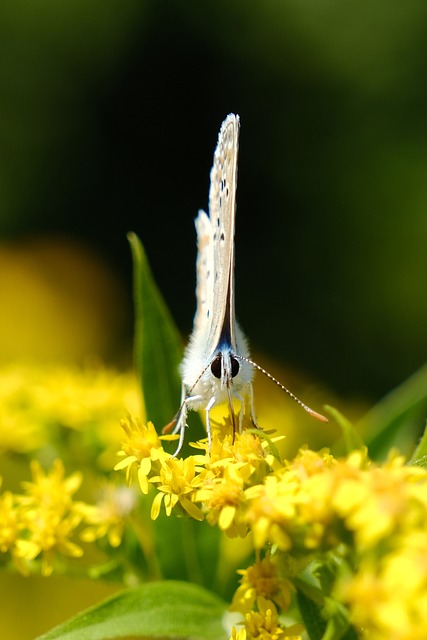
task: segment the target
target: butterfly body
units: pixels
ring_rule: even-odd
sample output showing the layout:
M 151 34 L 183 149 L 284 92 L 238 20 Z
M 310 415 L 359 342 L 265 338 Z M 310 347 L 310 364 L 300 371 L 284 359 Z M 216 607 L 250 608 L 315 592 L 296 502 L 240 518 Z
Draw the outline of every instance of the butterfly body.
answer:
M 233 399 L 240 400 L 240 426 L 246 405 L 249 400 L 252 411 L 252 379 L 254 370 L 251 364 L 238 358 L 249 357 L 247 341 L 235 318 L 234 301 L 234 235 L 236 199 L 238 139 L 240 122 L 238 115 L 230 114 L 221 126 L 210 177 L 209 215 L 200 210 L 195 222 L 197 237 L 197 283 L 196 290 L 197 306 L 192 334 L 180 367 L 182 379 L 182 402 L 175 430 L 181 434 L 179 451 L 188 410 L 206 410 L 207 437 L 211 440 L 210 411 L 213 406 L 228 403 L 234 421 Z
M 214 406 L 227 403 L 234 431 L 241 431 L 245 412 L 249 412 L 252 424 L 256 426 L 253 398 L 252 380 L 255 369 L 261 371 L 286 392 L 309 413 L 321 421 L 328 420 L 305 405 L 270 374 L 250 359 L 247 341 L 235 318 L 234 273 L 234 240 L 236 201 L 238 144 L 240 123 L 239 116 L 230 114 L 221 125 L 210 176 L 209 215 L 201 210 L 195 221 L 197 237 L 197 283 L 196 290 L 197 306 L 192 334 L 180 367 L 182 382 L 181 406 L 172 424 L 175 423 L 174 433 L 179 433 L 179 441 L 175 456 L 179 453 L 184 441 L 188 410 L 205 411 L 208 441 L 211 445 L 210 412 Z M 238 425 L 235 416 L 234 399 L 240 402 Z

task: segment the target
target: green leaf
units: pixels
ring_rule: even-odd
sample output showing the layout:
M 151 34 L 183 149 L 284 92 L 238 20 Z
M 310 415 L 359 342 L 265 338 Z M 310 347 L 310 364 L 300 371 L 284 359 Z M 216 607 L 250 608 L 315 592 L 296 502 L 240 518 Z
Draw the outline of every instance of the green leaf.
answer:
M 104 640 L 134 636 L 144 636 L 154 638 L 197 638 L 209 640 L 222 640 L 228 636 L 221 622 L 227 606 L 221 599 L 200 587 L 189 583 L 175 581 L 144 584 L 137 588 L 122 592 L 79 614 L 46 634 L 40 636 L 35 640 Z
M 370 458 L 376 459 L 385 457 L 391 446 L 398 447 L 401 452 L 413 451 L 413 442 L 418 439 L 427 411 L 427 365 L 425 365 L 373 407 L 356 425 L 357 429 L 365 435 L 364 439 L 369 449 Z
M 324 606 L 322 610 L 322 614 L 325 619 L 327 619 L 327 626 L 322 640 L 357 640 L 357 635 L 354 627 L 350 626 L 348 616 L 348 612 L 345 607 L 332 598 L 325 598 Z
M 329 595 L 333 590 L 337 574 L 343 563 L 336 557 L 332 556 L 326 563 L 313 562 L 311 566 L 306 569 L 300 577 L 295 579 L 295 584 L 297 588 L 297 599 L 301 615 L 310 640 L 357 640 L 357 635 L 354 629 L 350 624 L 348 611 L 346 607 Z
M 302 590 L 298 587 L 297 594 L 297 600 L 300 612 L 310 640 L 321 640 L 326 630 L 326 622 L 321 614 L 321 606 L 305 593 L 306 589 Z
M 348 611 L 342 605 L 332 598 L 326 597 L 322 592 L 312 585 L 298 581 L 297 600 L 302 618 L 310 640 L 357 640 L 357 635 L 354 629 L 350 624 L 348 618 Z
M 154 524 L 156 547 L 156 553 L 162 576 L 168 580 L 180 579 L 206 586 L 211 590 L 217 589 L 216 578 L 221 534 L 219 528 L 210 526 L 206 521 L 199 522 L 187 517 L 168 517 L 163 510 Z
M 426 428 L 420 441 L 409 461 L 409 465 L 410 464 L 418 466 L 425 468 L 427 467 L 427 428 Z
M 338 425 L 341 429 L 345 445 L 346 452 L 349 453 L 354 450 L 365 449 L 365 446 L 359 434 L 353 425 L 335 408 L 330 406 L 326 406 L 325 409 L 336 421 Z
M 134 359 L 136 372 L 141 385 L 145 407 L 146 418 L 152 421 L 159 430 L 171 421 L 179 408 L 179 396 L 180 382 L 178 367 L 183 352 L 181 339 L 167 306 L 153 278 L 142 243 L 133 232 L 127 235 L 132 250 L 134 273 L 135 336 L 134 345 Z

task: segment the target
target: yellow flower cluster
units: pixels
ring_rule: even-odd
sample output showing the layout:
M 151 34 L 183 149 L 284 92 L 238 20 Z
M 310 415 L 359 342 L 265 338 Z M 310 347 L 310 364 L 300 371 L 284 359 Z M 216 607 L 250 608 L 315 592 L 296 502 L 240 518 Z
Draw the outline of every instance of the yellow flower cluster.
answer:
M 138 388 L 133 374 L 120 372 L 100 366 L 88 367 L 84 369 L 62 366 L 40 367 L 19 363 L 0 368 L 0 405 L 2 409 L 0 416 L 0 451 L 22 454 L 32 453 L 45 446 L 51 446 L 59 429 L 96 433 L 102 448 L 117 446 L 117 425 L 126 408 L 133 411 L 141 411 Z
M 232 609 L 244 615 L 243 628 L 232 632 L 239 640 L 255 638 L 289 638 L 292 629 L 281 626 L 278 611 L 284 614 L 288 609 L 296 586 L 295 578 L 314 560 L 320 562 L 334 559 L 334 568 L 329 591 L 322 595 L 336 602 L 336 608 L 347 612 L 349 622 L 355 625 L 361 635 L 375 639 L 427 638 L 427 470 L 406 465 L 396 454 L 383 464 L 372 464 L 363 450 L 355 451 L 340 461 L 325 450 L 318 452 L 302 449 L 293 461 L 281 463 L 271 455 L 268 443 L 253 432 L 245 431 L 232 439 L 223 426 L 213 433 L 211 451 L 204 440 L 195 444 L 203 453 L 183 460 L 173 458 L 165 452 L 153 426 L 129 419 L 123 424 L 127 438 L 121 453 L 124 459 L 115 468 L 127 468 L 129 481 L 131 469 L 136 466 L 141 490 L 146 494 L 151 483 L 157 490 L 152 509 L 152 518 L 157 517 L 163 504 L 168 515 L 177 510 L 199 520 L 205 519 L 231 537 L 251 534 L 258 561 L 242 573 L 241 583 L 233 599 Z
M 247 535 L 248 525 L 244 515 L 246 503 L 245 489 L 255 482 L 261 480 L 274 463 L 274 458 L 266 452 L 268 447 L 267 442 L 261 442 L 258 436 L 248 431 L 235 435 L 234 442 L 231 435 L 222 435 L 216 430 L 213 434 L 211 450 L 209 456 L 207 442 L 202 441 L 193 445 L 197 448 L 204 450 L 204 454 L 190 456 L 185 459 L 178 459 L 163 450 L 162 440 L 170 439 L 170 435 L 159 437 L 151 423 L 146 426 L 136 419 L 129 418 L 121 423 L 127 437 L 119 454 L 124 459 L 116 465 L 115 470 L 127 469 L 128 483 L 131 479 L 131 471 L 136 466 L 140 490 L 146 494 L 150 485 L 156 485 L 158 492 L 153 502 L 152 518 L 157 519 L 163 503 L 168 516 L 176 506 L 196 520 L 202 520 L 206 517 L 211 525 L 216 525 L 230 537 Z M 203 509 L 195 504 L 200 503 Z
M 17 495 L 8 490 L 0 495 L 0 553 L 4 562 L 11 560 L 17 569 L 24 575 L 38 568 L 40 559 L 42 575 L 48 576 L 52 573 L 55 559 L 67 558 L 80 558 L 83 554 L 83 548 L 75 541 L 79 538 L 90 542 L 105 536 L 113 547 L 120 544 L 125 513 L 132 508 L 135 500 L 123 499 L 115 493 L 115 503 L 113 500 L 111 487 L 96 505 L 90 505 L 72 498 L 82 483 L 82 473 L 76 472 L 66 478 L 63 463 L 57 459 L 49 472 L 44 472 L 37 461 L 31 462 L 32 482 L 21 482 L 24 493 Z M 121 491 L 130 492 L 126 488 Z
M 291 625 L 286 628 L 281 624 L 277 610 L 274 604 L 260 595 L 257 599 L 257 605 L 256 609 L 246 613 L 245 616 L 244 625 L 238 630 L 234 626 L 232 630 L 231 640 L 301 640 L 302 625 L 296 624 Z
M 32 481 L 22 483 L 22 494 L 6 490 L 0 496 L 0 562 L 4 564 L 12 563 L 22 574 L 41 570 L 44 575 L 51 574 L 55 564 L 64 563 L 67 558 L 80 558 L 85 548 L 81 546 L 81 541 L 90 543 L 105 538 L 111 547 L 118 547 L 123 536 L 126 516 L 134 507 L 137 495 L 125 487 L 118 488 L 107 481 L 117 447 L 117 425 L 126 408 L 141 412 L 138 388 L 133 374 L 106 368 L 99 363 L 84 368 L 55 365 L 41 367 L 33 364 L 11 363 L 0 368 L 0 453 L 5 457 L 0 460 L 1 466 L 11 470 L 4 479 L 5 486 L 14 486 L 31 459 L 50 460 L 58 458 L 51 469 L 45 472 L 37 462 L 30 463 Z M 83 474 L 102 487 L 95 505 L 74 500 L 74 495 L 81 485 Z M 61 459 L 74 464 L 73 459 L 78 461 L 79 472 L 66 477 Z M 15 470 L 7 461 L 11 453 L 22 462 Z
M 2 497 L 1 504 L 0 526 L 1 536 L 0 549 L 3 554 L 9 553 L 18 569 L 23 573 L 28 573 L 31 561 L 40 555 L 42 559 L 42 575 L 51 575 L 54 557 L 57 553 L 72 557 L 80 557 L 83 551 L 71 538 L 83 519 L 77 503 L 73 502 L 72 497 L 81 484 L 81 476 L 78 472 L 64 479 L 64 469 L 61 461 L 56 461 L 50 474 L 45 474 L 37 462 L 33 462 L 31 466 L 33 482 L 22 482 L 25 495 L 14 495 L 10 492 L 5 492 Z

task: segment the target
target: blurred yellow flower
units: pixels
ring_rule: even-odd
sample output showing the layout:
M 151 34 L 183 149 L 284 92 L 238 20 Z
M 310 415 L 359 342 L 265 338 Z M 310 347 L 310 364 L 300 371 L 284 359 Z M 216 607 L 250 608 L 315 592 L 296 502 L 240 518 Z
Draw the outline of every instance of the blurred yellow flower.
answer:
M 393 456 L 381 466 L 372 465 L 355 476 L 346 478 L 342 477 L 334 493 L 333 504 L 338 515 L 344 519 L 348 529 L 354 531 L 357 545 L 360 550 L 373 547 L 380 541 L 399 531 L 413 528 L 425 519 L 427 506 L 426 471 L 418 467 L 404 465 L 404 458 Z
M 46 366 L 42 367 L 21 363 L 0 367 L 0 451 L 14 451 L 20 453 L 29 453 L 47 445 L 51 446 L 58 429 L 69 429 L 81 431 L 84 435 L 95 434 L 103 449 L 117 444 L 117 424 L 126 411 L 137 413 L 141 413 L 141 403 L 135 377 L 131 372 L 120 372 L 100 366 L 83 368 L 59 366 Z
M 240 585 L 234 594 L 230 610 L 245 613 L 252 609 L 258 597 L 261 596 L 274 602 L 283 612 L 288 609 L 291 601 L 291 595 L 295 590 L 290 580 L 280 575 L 279 560 L 278 556 L 268 556 L 250 566 L 245 570 L 239 570 L 238 573 L 243 576 L 240 581 Z
M 126 517 L 134 510 L 137 500 L 137 496 L 132 488 L 124 487 L 118 487 L 111 484 L 107 484 L 102 487 L 99 499 L 95 505 L 85 505 L 79 508 L 84 515 L 85 523 L 89 526 L 81 532 L 80 538 L 86 542 L 92 542 L 107 536 L 109 544 L 113 547 L 118 547 L 121 543 L 126 521 Z
M 376 640 L 388 639 L 397 640 L 404 638 L 422 640 L 427 635 L 427 534 L 425 526 L 423 531 L 410 533 L 406 536 L 393 540 L 394 549 L 387 553 L 378 553 L 363 557 L 356 573 L 351 577 L 336 586 L 337 597 L 341 598 L 349 606 L 351 621 L 361 629 L 369 630 L 369 638 Z
M 244 627 L 246 633 L 244 637 L 248 640 L 262 639 L 263 640 L 301 640 L 302 626 L 296 624 L 286 628 L 280 622 L 277 610 L 273 602 L 259 595 L 256 602 L 258 608 L 245 614 Z
M 248 504 L 246 519 L 253 532 L 255 548 L 260 549 L 269 541 L 277 545 L 280 550 L 289 550 L 292 545 L 291 539 L 286 531 L 287 525 L 293 523 L 296 515 L 295 499 L 300 485 L 291 474 L 284 472 L 277 472 L 265 478 L 264 483 L 248 488 L 245 493 Z
M 31 536 L 31 540 L 17 540 L 17 552 L 20 557 L 26 560 L 32 560 L 42 553 L 42 575 L 49 576 L 53 570 L 53 562 L 57 554 L 77 558 L 83 556 L 83 550 L 69 538 L 74 534 L 82 519 L 78 513 L 71 513 L 67 515 L 57 513 L 41 508 L 29 510 L 25 513 L 24 522 Z
M 31 561 L 41 554 L 42 558 L 42 575 L 50 575 L 53 570 L 53 560 L 58 553 L 70 557 L 80 557 L 84 551 L 69 538 L 74 535 L 82 520 L 82 515 L 79 502 L 73 502 L 72 496 L 80 486 L 82 478 L 80 473 L 74 473 L 66 479 L 63 465 L 60 460 L 56 460 L 50 472 L 44 472 L 37 461 L 31 462 L 31 469 L 33 477 L 33 482 L 21 482 L 26 494 L 15 497 L 21 511 L 22 530 L 26 533 L 16 541 L 16 556 L 25 561 Z
M 81 484 L 82 480 L 82 473 L 76 472 L 66 478 L 63 464 L 61 460 L 55 460 L 50 472 L 44 472 L 39 462 L 35 460 L 31 462 L 30 467 L 33 478 L 33 482 L 23 481 L 21 484 L 27 495 L 20 496 L 19 502 L 27 508 L 41 508 L 62 513 L 69 508 L 72 502 L 72 496 L 77 491 Z

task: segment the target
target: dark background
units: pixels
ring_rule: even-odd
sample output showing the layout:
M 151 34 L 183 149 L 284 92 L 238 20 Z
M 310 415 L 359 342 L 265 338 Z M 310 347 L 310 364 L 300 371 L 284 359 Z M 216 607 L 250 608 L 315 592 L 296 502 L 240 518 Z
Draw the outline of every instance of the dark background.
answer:
M 131 349 L 131 265 L 126 233 L 132 229 L 142 238 L 158 283 L 184 336 L 190 331 L 195 307 L 195 237 L 193 221 L 198 209 L 207 206 L 210 166 L 220 124 L 231 110 L 241 116 L 236 262 L 238 316 L 256 351 L 320 381 L 340 395 L 375 401 L 425 363 L 427 350 L 427 73 L 427 3 L 391 1 L 298 0 L 255 2 L 128 0 L 114 3 L 96 0 L 17 2 L 2 4 L 0 26 L 0 134 L 0 231 L 4 246 L 41 238 L 55 238 L 81 246 L 115 274 L 123 293 L 115 344 L 105 347 L 104 357 L 120 361 L 120 352 Z M 86 281 L 83 273 L 79 279 L 82 293 L 85 286 L 97 288 Z M 106 310 L 104 322 L 114 313 Z M 9 278 L 7 267 L 0 278 Z

